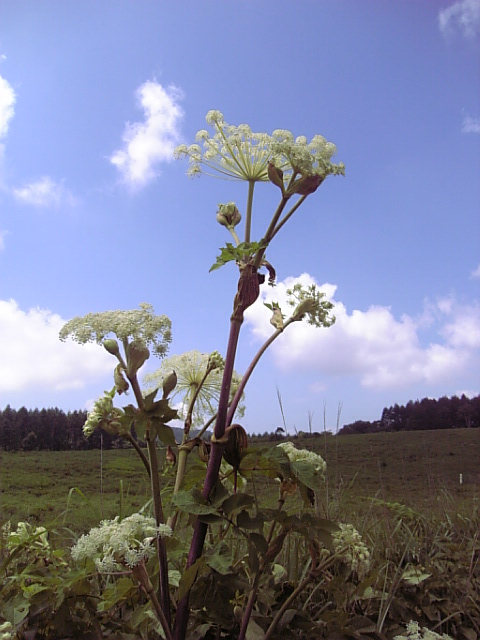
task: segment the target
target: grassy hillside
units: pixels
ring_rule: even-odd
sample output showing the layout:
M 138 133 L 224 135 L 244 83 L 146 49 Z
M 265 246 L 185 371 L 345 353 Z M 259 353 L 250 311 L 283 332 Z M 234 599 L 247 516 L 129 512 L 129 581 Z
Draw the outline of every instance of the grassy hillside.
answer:
M 322 455 L 327 461 L 328 474 L 322 508 L 333 517 L 341 513 L 368 509 L 372 498 L 395 501 L 417 508 L 435 510 L 450 507 L 469 509 L 480 501 L 480 429 L 384 433 L 342 436 L 306 436 L 293 439 L 297 447 L 311 449 Z M 145 504 L 149 497 L 149 488 L 144 469 L 133 450 L 92 451 L 73 452 L 22 452 L 1 454 L 1 471 L 0 520 L 12 519 L 12 524 L 25 519 L 44 523 L 55 521 L 76 529 L 94 525 L 101 519 L 119 514 L 128 515 Z M 254 445 L 274 446 L 278 443 L 262 442 Z M 171 483 L 172 479 L 168 473 L 163 481 Z M 463 474 L 463 485 L 459 483 L 459 474 Z

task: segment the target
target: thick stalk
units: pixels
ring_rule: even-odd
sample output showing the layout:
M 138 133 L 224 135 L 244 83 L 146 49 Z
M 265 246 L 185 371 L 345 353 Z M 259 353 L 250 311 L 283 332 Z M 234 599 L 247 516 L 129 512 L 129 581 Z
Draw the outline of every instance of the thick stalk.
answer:
M 154 515 L 157 526 L 164 523 L 164 518 L 159 477 L 158 461 L 155 443 L 156 433 L 153 438 L 149 427 L 147 427 L 146 434 L 146 438 L 151 471 L 151 482 L 152 496 L 154 508 Z M 157 534 L 157 551 L 159 566 L 159 593 L 161 605 L 169 625 L 171 622 L 170 601 L 168 577 L 168 561 L 165 541 L 163 537 Z
M 250 242 L 251 234 L 251 230 L 252 208 L 254 191 L 255 181 L 253 180 L 249 180 L 248 185 L 247 207 L 246 211 L 245 230 L 245 242 Z
M 156 616 L 162 626 L 167 640 L 172 640 L 169 623 L 165 616 L 164 612 L 157 598 L 151 582 L 148 575 L 143 562 L 133 568 L 132 573 L 146 593 L 152 604 Z
M 254 582 L 252 586 L 244 613 L 243 614 L 241 626 L 238 638 L 238 640 L 244 640 L 245 638 L 248 626 L 251 616 L 258 591 L 262 571 L 259 569 L 256 575 L 255 574 Z
M 230 324 L 230 331 L 217 415 L 211 449 L 202 496 L 208 498 L 218 479 L 219 472 L 225 444 L 223 440 L 225 433 L 230 391 L 236 353 L 240 331 L 243 320 L 243 313 L 236 313 L 237 309 L 232 316 Z M 194 530 L 187 562 L 187 568 L 193 565 L 200 556 L 202 552 L 207 531 L 208 525 L 197 519 Z M 185 638 L 188 623 L 189 611 L 189 592 L 178 603 L 174 632 L 174 640 L 181 640 Z

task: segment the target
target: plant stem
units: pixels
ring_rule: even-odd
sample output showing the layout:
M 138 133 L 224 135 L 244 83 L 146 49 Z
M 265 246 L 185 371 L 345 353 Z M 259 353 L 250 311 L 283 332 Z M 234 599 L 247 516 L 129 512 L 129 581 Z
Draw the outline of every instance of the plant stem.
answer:
M 254 357 L 244 374 L 233 398 L 228 411 L 227 420 L 227 427 L 231 424 L 235 413 L 247 383 L 260 359 L 268 348 L 274 341 L 284 330 L 287 326 L 293 322 L 294 318 L 289 318 L 281 329 L 277 329 L 265 342 Z
M 244 640 L 247 630 L 250 619 L 255 601 L 258 591 L 260 580 L 263 570 L 259 569 L 255 576 L 253 585 L 250 592 L 245 610 L 243 614 L 241 627 L 239 633 L 238 640 Z
M 286 610 L 295 599 L 308 585 L 313 579 L 314 579 L 315 575 L 312 571 L 298 586 L 290 595 L 285 601 L 273 619 L 264 636 L 262 640 L 268 640 L 271 636 L 282 616 Z
M 128 441 L 134 448 L 141 459 L 150 478 L 151 473 L 150 466 L 147 458 L 140 447 L 135 439 L 131 434 L 132 433 L 127 433 L 123 438 Z
M 152 604 L 155 613 L 164 631 L 167 640 L 172 640 L 169 623 L 161 606 L 158 600 L 144 565 L 143 562 L 133 568 L 132 573 L 146 593 Z
M 251 230 L 252 208 L 254 191 L 255 181 L 250 179 L 248 182 L 248 189 L 247 204 L 245 226 L 245 241 L 246 243 L 250 242 L 251 234 Z
M 236 309 L 230 321 L 230 330 L 217 415 L 209 460 L 202 494 L 204 498 L 208 498 L 217 481 L 225 444 L 223 440 L 225 433 L 230 391 L 236 353 L 241 326 L 243 322 L 243 313 L 239 314 Z M 208 526 L 197 518 L 194 528 L 187 564 L 187 568 L 193 565 L 202 553 Z M 189 614 L 189 592 L 178 603 L 174 632 L 174 640 L 184 640 L 186 633 Z
M 155 443 L 156 435 L 155 431 L 152 438 L 151 425 L 149 424 L 146 429 L 146 438 L 149 461 L 152 498 L 154 507 L 154 515 L 157 526 L 164 523 L 164 518 L 159 477 L 158 460 Z M 170 601 L 168 578 L 168 563 L 165 540 L 157 534 L 157 554 L 159 566 L 159 587 L 160 601 L 169 626 L 171 622 Z M 137 376 L 135 375 L 128 378 L 130 382 L 139 408 L 144 409 L 144 402 Z

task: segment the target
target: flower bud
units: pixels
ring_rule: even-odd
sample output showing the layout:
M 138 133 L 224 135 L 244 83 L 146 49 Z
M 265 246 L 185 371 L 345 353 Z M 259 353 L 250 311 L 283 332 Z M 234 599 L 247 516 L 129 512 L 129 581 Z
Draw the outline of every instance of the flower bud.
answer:
M 268 168 L 267 170 L 268 176 L 271 182 L 277 186 L 284 192 L 283 171 L 279 168 L 276 167 L 274 163 L 270 161 L 268 164 Z
M 127 361 L 127 371 L 129 378 L 133 377 L 146 361 L 150 355 L 149 349 L 140 342 L 136 341 L 132 341 L 127 347 L 126 351 Z
M 167 398 L 171 392 L 175 389 L 177 382 L 177 376 L 175 371 L 172 371 L 169 375 L 164 378 L 163 383 L 163 399 Z
M 241 220 L 241 215 L 239 211 L 234 202 L 231 202 L 226 204 L 219 204 L 217 214 L 217 221 L 223 226 L 230 228 L 234 228 Z
M 176 456 L 172 449 L 170 445 L 167 445 L 166 457 L 166 461 L 168 465 L 173 466 L 176 464 Z
M 119 346 L 117 340 L 113 339 L 107 339 L 102 342 L 105 349 L 111 354 L 117 356 L 119 355 Z
M 290 187 L 287 192 L 288 195 L 298 194 L 299 195 L 309 195 L 315 192 L 320 185 L 324 179 L 322 176 L 314 174 L 315 175 L 309 175 L 303 176 L 294 182 Z
M 234 424 L 225 429 L 225 435 L 228 436 L 228 441 L 225 447 L 223 454 L 224 459 L 235 469 L 239 467 L 242 457 L 241 455 L 244 449 L 248 448 L 248 437 L 244 428 L 238 424 Z

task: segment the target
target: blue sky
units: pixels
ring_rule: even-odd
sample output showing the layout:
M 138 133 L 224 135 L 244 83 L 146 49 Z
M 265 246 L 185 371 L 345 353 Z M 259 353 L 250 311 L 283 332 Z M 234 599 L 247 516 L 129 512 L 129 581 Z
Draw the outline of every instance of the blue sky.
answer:
M 284 228 L 267 254 L 279 277 L 274 296 L 280 302 L 287 286 L 299 279 L 319 284 L 335 304 L 336 325 L 326 330 L 294 325 L 278 340 L 259 366 L 247 389 L 244 425 L 251 433 L 270 431 L 283 424 L 276 393 L 280 392 L 288 429 L 322 428 L 325 408 L 327 428 L 334 428 L 340 403 L 340 425 L 359 419 L 378 420 L 384 407 L 416 398 L 479 394 L 480 368 L 480 95 L 479 90 L 480 0 L 398 0 L 234 1 L 19 0 L 0 2 L 0 406 L 82 409 L 111 385 L 112 358 L 100 347 L 59 342 L 58 331 L 67 319 L 93 311 L 134 308 L 144 301 L 173 320 L 172 355 L 192 349 L 225 352 L 232 301 L 237 275 L 233 264 L 209 274 L 219 248 L 231 239 L 215 220 L 217 204 L 233 200 L 245 210 L 246 185 L 209 178 L 187 179 L 185 162 L 173 160 L 172 149 L 179 143 L 191 143 L 210 109 L 219 109 L 230 124 L 248 123 L 254 131 L 291 130 L 296 136 L 321 134 L 337 145 L 336 161 L 346 163 L 346 177 L 329 177 Z M 247 314 L 236 369 L 241 373 L 272 329 L 263 303 L 273 292 L 268 290 Z M 274 185 L 257 185 L 252 236 L 260 240 L 279 194 Z

